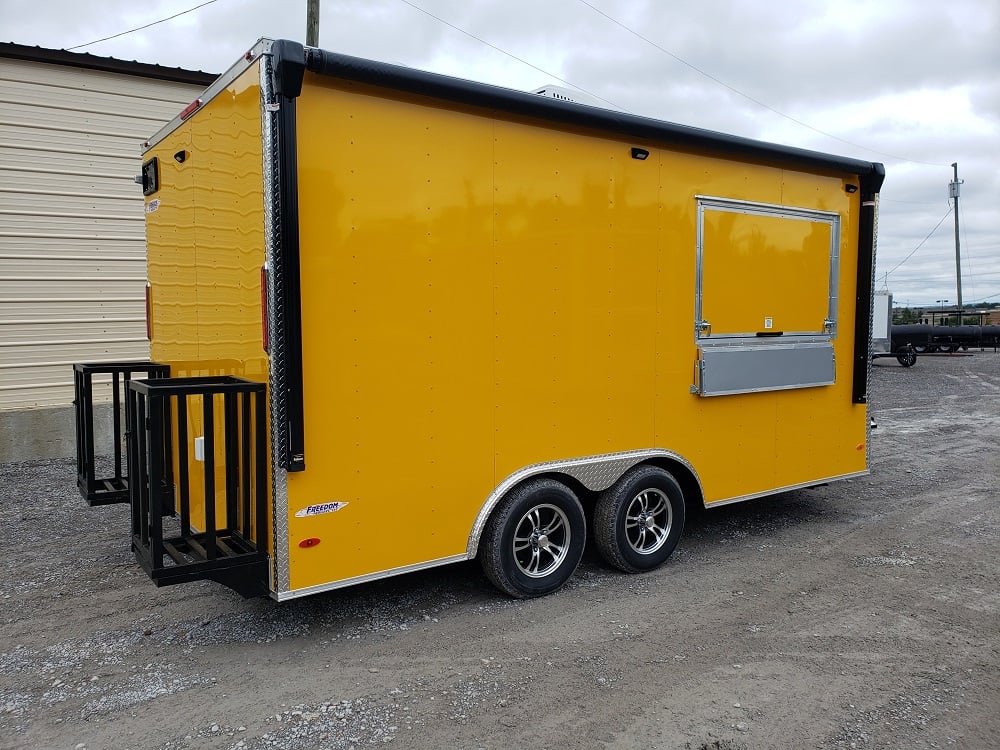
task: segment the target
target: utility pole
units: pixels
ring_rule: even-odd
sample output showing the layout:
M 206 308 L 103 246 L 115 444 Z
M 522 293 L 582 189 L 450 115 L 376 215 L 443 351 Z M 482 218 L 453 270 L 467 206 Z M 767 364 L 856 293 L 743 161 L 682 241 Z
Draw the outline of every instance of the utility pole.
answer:
M 959 318 L 959 325 L 962 325 L 962 312 L 963 306 L 960 255 L 959 207 L 960 187 L 962 183 L 958 178 L 957 162 L 951 165 L 954 170 L 954 179 L 949 185 L 949 196 L 953 199 L 954 203 L 953 207 L 954 213 L 956 270 L 957 288 L 957 303 Z
M 307 16 L 306 45 L 310 47 L 318 47 L 319 41 L 319 28 L 320 0 L 307 0 Z

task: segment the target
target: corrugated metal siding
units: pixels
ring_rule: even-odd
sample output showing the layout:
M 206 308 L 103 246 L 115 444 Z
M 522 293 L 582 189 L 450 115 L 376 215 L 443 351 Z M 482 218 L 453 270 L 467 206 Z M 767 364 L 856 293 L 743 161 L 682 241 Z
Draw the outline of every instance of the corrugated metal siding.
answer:
M 72 363 L 148 359 L 144 321 L 145 249 L 142 192 L 133 180 L 141 166 L 141 144 L 199 94 L 201 86 L 46 63 L 0 58 L 0 410 L 66 404 L 72 402 Z

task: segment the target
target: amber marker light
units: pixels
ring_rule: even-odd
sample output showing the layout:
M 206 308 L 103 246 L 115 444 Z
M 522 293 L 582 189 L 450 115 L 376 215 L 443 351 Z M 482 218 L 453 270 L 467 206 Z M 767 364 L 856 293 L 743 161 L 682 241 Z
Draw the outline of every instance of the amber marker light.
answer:
M 150 283 L 147 281 L 145 288 L 145 312 L 146 334 L 147 340 L 152 341 L 152 292 Z

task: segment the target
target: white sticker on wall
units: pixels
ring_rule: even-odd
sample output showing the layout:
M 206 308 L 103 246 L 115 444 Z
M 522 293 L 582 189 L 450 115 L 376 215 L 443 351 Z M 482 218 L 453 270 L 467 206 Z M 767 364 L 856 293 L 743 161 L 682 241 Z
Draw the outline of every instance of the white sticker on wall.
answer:
M 145 206 L 144 210 L 146 214 L 150 214 L 158 210 L 161 202 L 160 199 L 153 199 Z
M 295 513 L 295 517 L 306 517 L 319 515 L 338 511 L 347 505 L 347 502 L 336 501 L 325 503 L 311 505 Z

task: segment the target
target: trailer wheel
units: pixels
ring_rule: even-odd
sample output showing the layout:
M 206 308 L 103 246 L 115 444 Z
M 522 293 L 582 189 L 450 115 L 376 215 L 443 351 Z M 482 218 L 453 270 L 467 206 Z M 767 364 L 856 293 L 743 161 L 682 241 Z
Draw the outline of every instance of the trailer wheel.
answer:
M 911 351 L 905 351 L 897 354 L 897 361 L 904 367 L 912 367 L 916 362 L 917 356 L 915 352 Z
M 560 588 L 571 576 L 581 560 L 586 540 L 586 521 L 582 505 L 573 491 L 558 481 L 543 478 L 529 481 L 509 493 L 490 517 L 483 534 L 479 557 L 485 574 L 498 589 L 516 598 L 529 598 L 548 594 Z
M 644 465 L 632 468 L 598 498 L 594 513 L 594 535 L 600 554 L 611 565 L 626 572 L 643 572 L 657 568 L 672 554 L 678 543 L 685 521 L 685 505 L 681 487 L 670 473 L 657 467 Z

